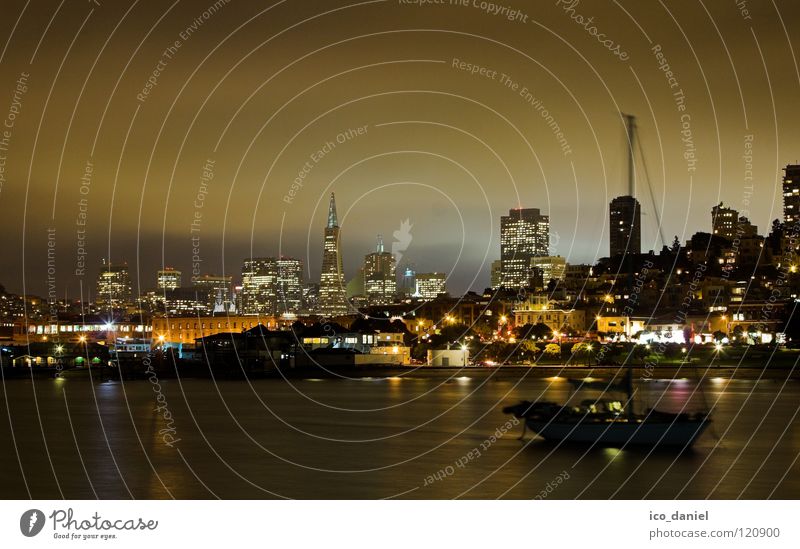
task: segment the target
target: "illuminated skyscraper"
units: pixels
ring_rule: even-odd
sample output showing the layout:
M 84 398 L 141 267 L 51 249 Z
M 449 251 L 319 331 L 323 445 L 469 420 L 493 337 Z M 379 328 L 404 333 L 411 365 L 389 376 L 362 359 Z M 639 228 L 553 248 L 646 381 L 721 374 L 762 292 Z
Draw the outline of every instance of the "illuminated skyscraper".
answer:
M 632 196 L 621 196 L 613 199 L 609 205 L 610 235 L 610 258 L 626 253 L 641 254 L 641 209 L 638 200 Z
M 501 242 L 501 288 L 526 288 L 532 286 L 532 277 L 531 258 L 549 256 L 549 216 L 541 214 L 539 209 L 535 208 L 523 209 L 511 209 L 508 216 L 502 216 L 500 236 Z
M 402 274 L 399 287 L 400 293 L 404 296 L 409 296 L 413 295 L 416 289 L 416 280 L 415 282 L 416 274 L 412 265 L 407 265 L 402 269 Z
M 302 303 L 302 280 L 303 265 L 301 261 L 287 257 L 282 257 L 276 260 L 277 268 L 277 314 L 296 314 L 300 311 Z
M 446 274 L 435 272 L 433 273 L 417 273 L 415 278 L 416 286 L 414 297 L 424 300 L 432 300 L 441 295 L 446 293 Z
M 542 281 L 545 288 L 551 280 L 562 281 L 564 278 L 566 267 L 566 258 L 559 256 L 546 256 L 542 257 L 536 257 L 532 258 L 531 263 L 532 267 L 541 271 Z
M 275 314 L 277 303 L 277 283 L 278 271 L 276 262 L 274 258 L 250 258 L 243 261 L 242 272 L 241 312 L 245 315 L 265 315 L 270 316 Z
M 159 270 L 157 274 L 157 288 L 163 290 L 174 290 L 182 285 L 181 275 L 181 271 L 168 267 L 167 267 L 163 270 Z
M 397 289 L 396 276 L 396 262 L 394 254 L 384 251 L 383 239 L 379 234 L 376 251 L 365 256 L 364 267 L 364 288 L 369 305 L 384 305 L 393 303 Z
M 193 287 L 198 291 L 198 296 L 204 296 L 207 308 L 216 312 L 235 310 L 233 299 L 233 285 L 231 276 L 219 276 L 211 274 L 204 274 L 191 277 Z
M 793 165 L 789 164 L 784 169 L 785 172 L 782 184 L 783 196 L 784 222 L 791 225 L 800 221 L 800 165 Z
M 117 265 L 113 265 L 103 260 L 102 266 L 97 281 L 95 302 L 98 307 L 109 309 L 119 309 L 124 308 L 131 304 L 132 292 L 132 286 L 130 277 L 128 271 L 127 264 Z
M 334 317 L 348 314 L 350 308 L 347 300 L 343 272 L 341 255 L 339 250 L 340 230 L 338 224 L 334 193 L 331 193 L 328 216 L 328 221 L 324 233 L 324 247 L 320 283 L 318 303 L 318 311 L 320 315 L 327 317 Z

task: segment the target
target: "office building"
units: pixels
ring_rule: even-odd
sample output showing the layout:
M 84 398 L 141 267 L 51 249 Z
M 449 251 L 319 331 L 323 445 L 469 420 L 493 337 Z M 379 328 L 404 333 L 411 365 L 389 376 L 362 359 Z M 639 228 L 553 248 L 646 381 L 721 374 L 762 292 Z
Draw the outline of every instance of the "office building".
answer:
M 546 256 L 544 257 L 535 257 L 531 259 L 531 267 L 540 271 L 543 284 L 545 287 L 551 280 L 560 281 L 564 279 L 566 268 L 566 258 L 559 256 Z
M 514 289 L 532 287 L 531 258 L 539 256 L 549 256 L 549 216 L 542 215 L 539 209 L 534 208 L 524 209 L 511 209 L 508 216 L 502 216 L 500 233 L 501 245 L 501 287 Z
M 181 271 L 169 267 L 166 268 L 157 272 L 157 288 L 161 290 L 173 290 L 182 286 L 181 281 Z
M 391 304 L 394 300 L 397 291 L 396 274 L 396 261 L 393 253 L 384 250 L 382 237 L 378 235 L 376 251 L 365 256 L 363 269 L 364 283 L 364 292 L 369 306 Z
M 128 270 L 127 264 L 113 265 L 103 260 L 100 272 L 97 279 L 96 290 L 97 293 L 95 303 L 98 307 L 106 309 L 120 309 L 125 308 L 131 304 L 132 300 L 132 285 Z
M 210 274 L 205 274 L 192 277 L 192 285 L 197 290 L 200 295 L 205 296 L 205 300 L 208 310 L 219 312 L 236 311 L 233 293 L 232 276 L 221 276 Z
M 245 315 L 273 315 L 277 306 L 277 285 L 278 271 L 277 264 L 274 258 L 250 258 L 243 261 L 242 272 L 241 312 Z
M 323 255 L 318 302 L 318 313 L 325 317 L 334 317 L 348 314 L 350 309 L 346 294 L 340 249 L 340 230 L 338 223 L 334 193 L 331 193 L 327 224 L 324 231 L 324 238 Z
M 301 261 L 290 257 L 282 257 L 276 260 L 277 270 L 277 307 L 276 314 L 280 315 L 285 314 L 296 314 L 300 312 L 302 306 L 303 292 L 303 265 Z
M 433 273 L 417 273 L 415 278 L 416 286 L 415 292 L 413 297 L 426 301 L 435 299 L 437 297 L 446 293 L 446 274 L 435 272 Z

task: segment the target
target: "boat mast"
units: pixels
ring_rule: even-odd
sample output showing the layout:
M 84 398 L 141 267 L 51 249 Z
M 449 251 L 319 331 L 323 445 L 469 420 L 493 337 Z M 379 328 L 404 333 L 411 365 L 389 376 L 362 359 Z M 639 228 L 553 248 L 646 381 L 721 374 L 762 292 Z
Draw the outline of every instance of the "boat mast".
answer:
M 633 379 L 632 370 L 631 366 L 627 366 L 625 384 L 625 386 L 628 398 L 628 404 L 627 409 L 629 418 L 633 418 L 635 416 L 634 405 L 634 394 Z

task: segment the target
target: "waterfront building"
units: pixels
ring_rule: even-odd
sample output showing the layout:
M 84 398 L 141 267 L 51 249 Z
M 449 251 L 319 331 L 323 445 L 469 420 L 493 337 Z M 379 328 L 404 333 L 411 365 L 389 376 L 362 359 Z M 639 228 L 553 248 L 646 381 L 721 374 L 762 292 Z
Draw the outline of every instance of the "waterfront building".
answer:
M 553 331 L 557 333 L 572 330 L 582 331 L 586 329 L 586 315 L 584 310 L 576 309 L 562 309 L 550 302 L 546 296 L 530 295 L 526 299 L 515 304 L 513 312 L 515 325 L 520 326 L 527 324 L 545 324 Z

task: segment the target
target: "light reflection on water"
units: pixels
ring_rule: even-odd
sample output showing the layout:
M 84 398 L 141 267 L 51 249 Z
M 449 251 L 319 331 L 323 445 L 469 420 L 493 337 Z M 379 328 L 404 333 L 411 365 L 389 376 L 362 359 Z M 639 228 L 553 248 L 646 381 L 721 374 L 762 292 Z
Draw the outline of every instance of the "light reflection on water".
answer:
M 500 411 L 503 405 L 536 398 L 565 402 L 570 396 L 570 384 L 562 377 L 521 381 L 459 375 L 451 380 L 395 377 L 364 380 L 307 379 L 288 382 L 274 380 L 213 382 L 206 380 L 162 380 L 161 387 L 179 440 L 172 449 L 164 443 L 163 432 L 168 426 L 147 380 L 92 384 L 82 380 L 35 381 L 41 424 L 34 403 L 32 381 L 7 381 L 8 402 L 0 402 L 0 409 L 10 409 L 14 435 L 12 440 L 8 419 L 0 421 L 3 471 L 0 481 L 0 495 L 5 498 L 28 498 L 19 470 L 20 461 L 33 498 L 143 498 L 257 498 L 283 496 L 297 498 L 380 498 L 406 492 L 404 498 L 498 497 L 531 498 L 565 469 L 570 475 L 549 498 L 673 498 L 796 497 L 800 490 L 800 473 L 791 464 L 800 450 L 800 433 L 793 419 L 800 395 L 797 382 L 709 379 L 700 393 L 692 380 L 653 380 L 638 385 L 641 402 L 669 411 L 693 411 L 714 405 L 714 424 L 692 450 L 681 454 L 643 449 L 585 448 L 548 443 L 528 435 L 526 442 L 517 441 L 521 425 L 498 432 L 511 419 Z M 449 465 L 455 473 L 439 480 L 425 480 Z M 463 457 L 477 449 L 480 456 L 466 461 Z M 588 392 L 579 398 L 593 398 L 597 393 Z

